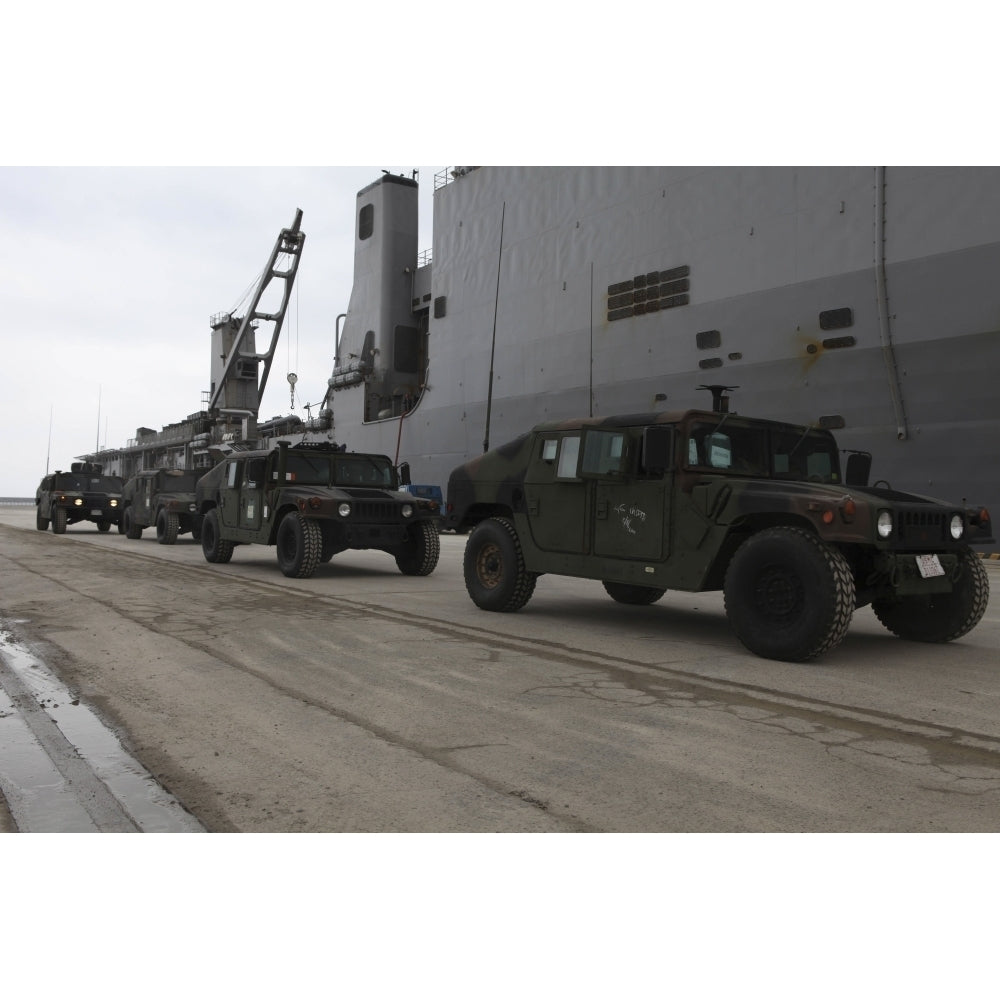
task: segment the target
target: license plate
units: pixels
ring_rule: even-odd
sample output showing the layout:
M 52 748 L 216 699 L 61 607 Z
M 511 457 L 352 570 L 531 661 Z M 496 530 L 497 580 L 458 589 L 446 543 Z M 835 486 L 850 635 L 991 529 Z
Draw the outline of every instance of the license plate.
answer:
M 934 554 L 916 556 L 917 565 L 921 576 L 926 579 L 945 575 L 944 569 L 937 555 Z
M 94 516 L 102 516 L 104 512 L 100 509 L 92 509 L 91 511 L 91 515 Z

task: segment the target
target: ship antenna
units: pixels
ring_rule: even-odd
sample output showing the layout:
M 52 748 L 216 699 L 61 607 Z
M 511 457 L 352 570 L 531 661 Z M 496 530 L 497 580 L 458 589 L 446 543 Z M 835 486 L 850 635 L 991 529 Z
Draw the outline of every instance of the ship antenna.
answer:
M 496 294 L 491 349 L 485 432 L 483 447 L 484 454 L 489 450 L 490 427 L 494 376 L 494 366 L 499 292 L 505 211 L 505 201 L 502 207 L 500 234 L 500 244 L 498 254 L 498 269 L 496 287 Z
M 49 472 L 49 468 L 51 448 L 51 443 L 53 419 L 54 404 L 50 404 L 50 416 L 46 464 L 46 476 Z
M 713 400 L 713 411 L 719 413 L 729 413 L 729 398 L 723 394 L 727 392 L 733 391 L 739 388 L 739 386 L 730 386 L 716 384 L 712 385 L 703 385 L 698 388 L 711 391 Z

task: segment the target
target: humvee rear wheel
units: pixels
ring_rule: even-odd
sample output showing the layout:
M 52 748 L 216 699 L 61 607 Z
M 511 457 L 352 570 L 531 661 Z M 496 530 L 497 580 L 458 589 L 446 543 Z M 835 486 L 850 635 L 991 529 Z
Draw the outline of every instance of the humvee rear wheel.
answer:
M 989 598 L 989 579 L 981 560 L 972 552 L 967 550 L 961 557 L 957 579 L 951 592 L 917 596 L 910 596 L 894 600 L 880 600 L 873 602 L 872 609 L 878 619 L 890 632 L 903 639 L 932 643 L 944 643 L 963 636 L 979 623 L 986 610 Z
M 133 512 L 131 507 L 126 507 L 122 517 L 122 523 L 124 526 L 124 532 L 127 538 L 134 540 L 140 538 L 142 533 L 142 528 L 135 523 Z
M 665 589 L 603 581 L 604 588 L 610 597 L 617 602 L 630 605 L 650 605 L 656 602 L 666 593 Z
M 845 637 L 855 606 L 855 585 L 850 567 L 843 555 L 806 530 L 790 527 L 775 527 L 758 532 L 742 544 L 731 561 L 724 581 L 724 594 L 727 616 L 739 640 L 755 655 L 777 660 L 805 661 L 835 648 Z
M 48 529 L 49 525 L 49 519 L 42 517 L 40 510 L 36 511 L 36 526 L 37 530 L 44 531 Z
M 108 532 L 111 526 L 111 522 L 106 520 L 102 520 L 97 522 L 97 528 L 99 532 L 104 533 Z
M 433 572 L 438 563 L 440 551 L 440 540 L 436 524 L 424 520 L 412 526 L 406 543 L 394 554 L 399 570 L 406 575 L 426 576 Z
M 179 519 L 176 513 L 168 512 L 164 510 L 160 510 L 157 516 L 156 523 L 156 535 L 158 543 L 169 545 L 175 544 L 179 529 Z
M 211 508 L 203 519 L 201 542 L 204 556 L 209 563 L 227 563 L 231 560 L 234 549 L 234 542 L 222 540 L 221 535 L 217 509 Z
M 298 511 L 292 511 L 283 518 L 277 529 L 276 544 L 278 562 L 282 573 L 287 577 L 304 578 L 312 576 L 318 566 L 322 550 L 322 533 L 319 525 L 315 520 L 304 518 Z
M 502 612 L 514 612 L 523 607 L 533 594 L 538 574 L 526 571 L 521 547 L 514 524 L 508 518 L 494 517 L 482 522 L 474 528 L 466 545 L 463 568 L 467 590 L 474 603 L 483 610 Z
M 65 508 L 57 507 L 52 512 L 52 533 L 59 534 L 65 533 L 67 525 L 67 513 Z

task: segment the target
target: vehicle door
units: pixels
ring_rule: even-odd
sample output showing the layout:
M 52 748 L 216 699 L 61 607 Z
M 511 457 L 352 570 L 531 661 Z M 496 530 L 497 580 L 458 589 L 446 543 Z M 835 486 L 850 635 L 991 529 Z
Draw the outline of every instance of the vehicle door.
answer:
M 226 464 L 224 479 L 220 492 L 220 506 L 219 515 L 223 523 L 233 529 L 240 524 L 240 499 L 244 463 L 244 459 L 229 459 Z
M 247 459 L 243 464 L 240 488 L 239 515 L 239 527 L 254 530 L 259 529 L 262 523 L 266 481 L 265 476 L 266 459 L 262 457 Z
M 150 508 L 153 478 L 146 476 L 141 476 L 136 480 L 132 504 L 134 508 L 132 516 L 136 524 L 147 526 L 153 523 L 154 513 Z
M 532 452 L 524 482 L 526 507 L 532 539 L 538 548 L 547 551 L 584 554 L 588 551 L 587 510 L 587 485 L 578 473 L 579 456 L 582 432 L 577 430 L 539 432 L 532 445 Z
M 593 550 L 595 555 L 615 558 L 660 561 L 669 553 L 669 533 L 668 528 L 673 430 L 667 425 L 652 425 L 643 429 L 627 428 L 592 428 L 585 431 L 580 470 L 593 492 Z

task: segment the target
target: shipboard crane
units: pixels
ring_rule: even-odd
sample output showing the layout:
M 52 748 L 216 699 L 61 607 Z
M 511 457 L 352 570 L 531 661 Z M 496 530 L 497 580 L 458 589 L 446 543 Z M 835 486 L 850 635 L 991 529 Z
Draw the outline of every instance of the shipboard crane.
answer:
M 292 225 L 281 230 L 245 315 L 241 321 L 227 312 L 213 318 L 212 371 L 212 385 L 209 396 L 209 408 L 212 413 L 225 418 L 241 417 L 244 422 L 244 439 L 256 438 L 256 419 L 289 301 L 306 235 L 300 229 L 302 210 L 298 208 Z M 274 312 L 261 311 L 261 301 L 271 282 L 276 279 L 285 282 L 280 303 Z M 257 351 L 255 337 L 259 321 L 272 322 L 270 342 L 266 350 Z

